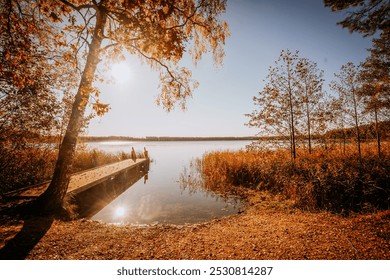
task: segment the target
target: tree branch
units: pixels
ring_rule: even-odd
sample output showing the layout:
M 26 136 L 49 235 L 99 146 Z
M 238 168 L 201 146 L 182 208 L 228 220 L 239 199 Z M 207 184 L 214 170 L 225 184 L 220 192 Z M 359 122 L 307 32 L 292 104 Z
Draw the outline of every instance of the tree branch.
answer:
M 92 1 L 96 4 L 95 5 L 85 4 L 79 5 L 77 6 L 73 4 L 66 0 L 58 0 L 61 2 L 65 5 L 69 6 L 70 7 L 79 12 L 83 9 L 92 8 L 96 8 L 96 6 L 97 6 L 95 1 Z
M 151 60 L 155 62 L 162 67 L 166 69 L 167 72 L 172 79 L 171 82 L 176 81 L 181 87 L 186 88 L 175 76 L 171 71 L 168 66 L 155 57 L 149 56 L 144 53 L 138 48 L 136 46 L 132 45 L 132 49 L 133 47 L 140 55 L 149 60 Z

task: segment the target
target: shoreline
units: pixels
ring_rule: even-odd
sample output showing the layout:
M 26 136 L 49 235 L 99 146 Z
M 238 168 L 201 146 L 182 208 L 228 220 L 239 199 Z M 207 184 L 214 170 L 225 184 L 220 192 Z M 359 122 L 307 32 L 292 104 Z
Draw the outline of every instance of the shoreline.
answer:
M 290 202 L 282 201 L 280 197 L 264 192 L 255 194 L 248 192 L 248 207 L 241 213 L 216 219 L 203 223 L 191 225 L 167 225 L 161 224 L 143 227 L 124 225 L 112 225 L 84 219 L 67 221 L 38 217 L 23 220 L 17 217 L 1 216 L 0 237 L 0 259 L 9 259 L 50 260 L 61 259 L 65 260 L 132 259 L 146 260 L 151 259 L 169 260 L 178 259 L 293 259 L 297 260 L 314 259 L 326 260 L 337 259 L 351 260 L 356 259 L 364 259 L 383 260 L 390 259 L 390 210 L 369 214 L 362 214 L 344 217 L 326 212 L 308 212 L 294 208 Z

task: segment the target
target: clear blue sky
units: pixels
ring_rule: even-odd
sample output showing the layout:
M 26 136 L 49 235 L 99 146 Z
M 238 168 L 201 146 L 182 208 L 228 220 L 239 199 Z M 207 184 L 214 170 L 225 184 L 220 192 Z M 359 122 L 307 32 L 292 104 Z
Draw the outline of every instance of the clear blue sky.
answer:
M 201 84 L 187 103 L 188 110 L 183 112 L 178 108 L 169 113 L 154 103 L 158 92 L 158 75 L 146 66 L 139 63 L 136 58 L 131 57 L 126 61 L 127 67 L 122 66 L 113 71 L 120 78 L 117 84 L 102 85 L 102 102 L 110 103 L 111 110 L 102 117 L 98 117 L 91 121 L 87 134 L 99 136 L 108 135 L 116 135 L 137 137 L 154 136 L 248 136 L 257 134 L 257 129 L 244 126 L 248 119 L 243 115 L 253 111 L 252 97 L 262 89 L 268 68 L 278 57 L 282 49 L 299 50 L 300 56 L 308 58 L 318 63 L 319 68 L 325 71 L 326 85 L 330 82 L 343 64 L 350 61 L 357 63 L 363 61 L 368 54 L 367 50 L 371 45 L 371 38 L 364 38 L 359 34 L 352 34 L 335 24 L 343 17 L 343 13 L 333 13 L 323 6 L 322 0 L 268 0 L 248 1 L 228 0 L 227 12 L 224 16 L 230 27 L 231 36 L 227 41 L 225 48 L 226 55 L 223 66 L 216 70 L 210 56 L 205 56 L 195 69 L 192 65 L 185 65 L 192 69 L 194 78 Z M 127 78 L 123 81 L 124 73 Z

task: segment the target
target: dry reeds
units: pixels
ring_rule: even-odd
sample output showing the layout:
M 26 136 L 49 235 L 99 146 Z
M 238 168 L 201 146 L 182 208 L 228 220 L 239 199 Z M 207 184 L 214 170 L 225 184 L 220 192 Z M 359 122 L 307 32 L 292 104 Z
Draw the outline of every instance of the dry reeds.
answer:
M 265 190 L 275 193 L 280 193 L 293 200 L 299 207 L 311 210 L 322 209 L 342 213 L 369 211 L 377 209 L 388 209 L 390 204 L 390 153 L 387 144 L 382 157 L 378 158 L 375 154 L 375 148 L 367 144 L 362 150 L 362 159 L 360 160 L 352 146 L 348 147 L 345 153 L 335 148 L 316 148 L 310 154 L 304 150 L 298 150 L 298 158 L 291 163 L 289 151 L 281 150 L 222 152 L 211 153 L 204 155 L 202 162 L 202 171 L 205 183 L 208 188 L 230 190 L 240 186 L 260 190 Z
M 96 149 L 79 149 L 76 153 L 73 166 L 72 173 L 81 171 L 99 166 L 116 162 L 128 159 L 132 158 L 131 157 L 130 153 L 121 152 L 115 153 L 111 153 Z M 142 153 L 137 153 L 137 158 L 142 158 L 144 157 Z

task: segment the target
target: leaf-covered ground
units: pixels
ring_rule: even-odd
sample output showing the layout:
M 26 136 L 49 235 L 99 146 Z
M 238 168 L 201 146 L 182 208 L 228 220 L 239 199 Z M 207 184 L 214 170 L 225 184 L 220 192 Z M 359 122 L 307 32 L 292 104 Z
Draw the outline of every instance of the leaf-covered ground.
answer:
M 87 220 L 77 220 L 68 222 L 47 218 L 32 218 L 28 220 L 21 220 L 3 215 L 0 219 L 0 259 L 24 258 L 29 259 L 378 259 L 390 259 L 390 210 L 371 214 L 343 217 L 324 212 L 320 213 L 312 213 L 295 209 L 277 197 L 263 193 L 250 196 L 248 209 L 240 214 L 211 221 L 203 224 L 179 226 L 167 225 L 159 225 L 147 227 L 141 227 L 109 225 Z

